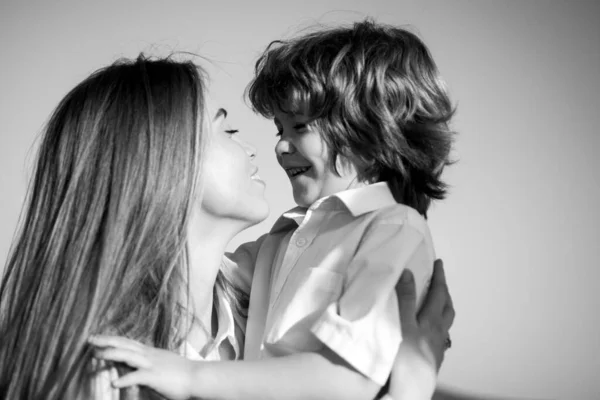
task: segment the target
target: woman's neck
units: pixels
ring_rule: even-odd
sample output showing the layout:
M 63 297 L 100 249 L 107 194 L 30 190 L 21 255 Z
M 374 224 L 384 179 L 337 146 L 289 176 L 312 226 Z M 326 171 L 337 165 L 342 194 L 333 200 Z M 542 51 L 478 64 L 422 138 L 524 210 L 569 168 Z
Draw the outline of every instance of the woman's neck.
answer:
M 233 237 L 245 227 L 239 227 L 239 222 L 220 219 L 200 212 L 193 212 L 188 231 L 188 249 L 189 275 L 188 279 L 189 297 L 187 303 L 191 307 L 191 311 L 196 322 L 191 328 L 188 340 L 194 348 L 200 351 L 214 335 L 218 328 L 216 324 L 216 318 L 213 318 L 213 293 L 217 275 L 221 267 L 223 257 L 226 247 Z

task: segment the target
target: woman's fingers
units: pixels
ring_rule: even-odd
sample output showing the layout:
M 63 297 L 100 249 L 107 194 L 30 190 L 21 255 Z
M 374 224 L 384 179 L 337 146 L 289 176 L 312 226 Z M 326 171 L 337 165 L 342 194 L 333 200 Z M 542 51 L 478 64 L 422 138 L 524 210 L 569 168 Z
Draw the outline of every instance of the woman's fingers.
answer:
M 88 341 L 91 344 L 98 347 L 112 347 L 130 350 L 140 352 L 146 347 L 137 341 L 130 339 L 118 336 L 100 335 L 94 335 L 89 338 Z
M 437 304 L 441 307 L 445 331 L 450 329 L 454 321 L 455 315 L 452 298 L 450 295 L 446 279 L 442 260 L 436 260 L 434 267 L 434 274 L 432 282 L 432 285 L 434 285 L 438 298 Z
M 407 269 L 405 269 L 396 285 L 396 292 L 398 300 L 401 322 L 403 329 L 409 326 L 416 327 L 417 322 L 416 319 L 416 290 L 414 281 L 414 277 L 411 271 Z
M 453 307 L 451 301 L 445 308 L 443 312 L 443 314 L 444 326 L 445 330 L 449 330 L 453 323 L 455 318 L 455 311 Z
M 443 262 L 441 259 L 437 259 L 434 263 L 434 272 L 432 278 L 432 285 L 436 285 L 444 287 L 446 287 L 446 281 L 445 272 L 443 266 Z
M 122 362 L 134 368 L 140 369 L 147 369 L 152 366 L 150 361 L 142 354 L 136 351 L 126 349 L 111 347 L 107 347 L 109 348 L 97 349 L 94 356 L 100 359 L 118 362 Z
M 418 319 L 421 323 L 426 322 L 431 318 L 438 319 L 443 316 L 444 310 L 450 299 L 447 287 L 443 268 L 443 264 L 441 260 L 436 260 L 434 264 L 434 269 L 430 286 L 420 310 L 419 309 Z

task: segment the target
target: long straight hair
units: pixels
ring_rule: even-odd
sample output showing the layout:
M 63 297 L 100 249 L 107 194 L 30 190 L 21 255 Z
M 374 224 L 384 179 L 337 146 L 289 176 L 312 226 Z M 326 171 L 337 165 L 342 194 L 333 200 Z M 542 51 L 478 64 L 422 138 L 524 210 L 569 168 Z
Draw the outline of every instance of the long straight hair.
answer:
M 184 308 L 179 302 L 187 265 L 186 246 L 186 228 L 199 177 L 201 155 L 206 141 L 201 134 L 205 125 L 205 83 L 203 71 L 192 62 L 180 62 L 169 59 L 153 60 L 141 56 L 135 60 L 122 60 L 95 72 L 66 95 L 49 119 L 39 150 L 34 176 L 30 185 L 27 204 L 6 265 L 0 289 L 0 399 L 44 399 L 89 398 L 93 379 L 93 351 L 86 341 L 90 335 L 98 333 L 120 334 L 162 348 L 175 348 L 181 338 L 176 337 L 172 328 L 180 323 Z

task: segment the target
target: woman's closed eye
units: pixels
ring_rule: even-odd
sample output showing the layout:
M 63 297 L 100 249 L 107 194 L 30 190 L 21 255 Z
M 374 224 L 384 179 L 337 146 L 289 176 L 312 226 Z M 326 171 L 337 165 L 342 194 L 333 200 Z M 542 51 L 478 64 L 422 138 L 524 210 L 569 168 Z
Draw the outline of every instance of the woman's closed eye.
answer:
M 225 134 L 226 133 L 231 137 L 237 133 L 239 132 L 239 130 L 233 129 L 228 129 L 230 130 L 225 130 Z

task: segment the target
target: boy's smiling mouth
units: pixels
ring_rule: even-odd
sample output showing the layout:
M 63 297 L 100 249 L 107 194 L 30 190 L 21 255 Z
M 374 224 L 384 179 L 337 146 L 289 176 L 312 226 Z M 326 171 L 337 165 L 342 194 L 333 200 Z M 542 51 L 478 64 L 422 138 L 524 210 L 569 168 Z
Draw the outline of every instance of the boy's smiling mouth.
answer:
M 290 178 L 293 178 L 303 174 L 312 168 L 309 166 L 306 167 L 299 167 L 285 168 L 285 170 L 287 174 Z

